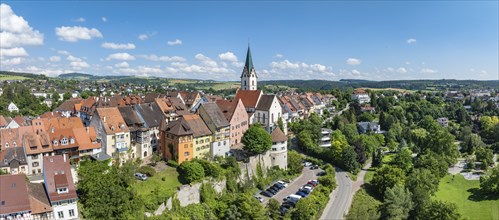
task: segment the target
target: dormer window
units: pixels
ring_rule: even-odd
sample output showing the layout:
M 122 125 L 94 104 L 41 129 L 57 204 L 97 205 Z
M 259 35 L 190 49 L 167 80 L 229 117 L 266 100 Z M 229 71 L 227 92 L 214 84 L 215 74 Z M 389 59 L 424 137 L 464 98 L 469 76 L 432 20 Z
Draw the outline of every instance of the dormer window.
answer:
M 54 129 L 55 130 L 53 126 L 51 129 L 51 133 L 54 133 Z
M 53 143 L 54 146 L 58 146 L 58 140 L 54 140 Z
M 13 143 L 13 147 L 17 147 L 17 145 L 15 141 Z
M 63 187 L 61 188 L 57 188 L 57 192 L 58 194 L 67 193 L 69 192 L 67 187 Z
M 71 138 L 70 141 L 71 144 L 74 144 L 75 142 L 74 138 Z
M 61 141 L 61 145 L 67 145 L 68 144 L 68 140 L 65 136 Z
M 7 141 L 5 144 L 6 149 L 7 148 L 9 147 L 9 143 Z

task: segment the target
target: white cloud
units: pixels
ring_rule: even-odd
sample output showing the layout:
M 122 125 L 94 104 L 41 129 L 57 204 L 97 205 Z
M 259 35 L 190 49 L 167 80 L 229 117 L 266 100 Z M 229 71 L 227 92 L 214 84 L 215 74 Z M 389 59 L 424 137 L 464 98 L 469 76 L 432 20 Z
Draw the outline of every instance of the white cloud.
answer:
M 0 58 L 0 62 L 1 66 L 8 66 L 17 65 L 21 64 L 24 60 L 24 58 L 18 57 L 13 58 L 9 59 L 4 59 L 2 58 L 4 57 Z
M 135 49 L 135 45 L 131 43 L 123 44 L 119 44 L 107 42 L 101 44 L 102 47 L 108 49 L 121 49 L 126 50 Z
M 124 62 L 116 64 L 113 66 L 120 68 L 128 68 L 129 66 L 129 64 L 128 63 L 124 61 Z
M 265 69 L 260 71 L 260 76 L 264 78 L 283 79 L 327 79 L 331 80 L 331 77 L 336 76 L 333 72 L 332 67 L 320 64 L 309 64 L 302 62 L 292 62 L 288 60 L 282 61 L 274 61 L 270 63 L 270 70 Z
M 107 22 L 107 18 L 105 17 L 103 17 L 101 18 L 103 22 Z
M 406 68 L 401 67 L 397 69 L 396 72 L 401 73 L 407 73 L 408 71 L 407 72 Z
M 70 55 L 65 59 L 72 62 L 78 62 L 82 61 L 82 59 L 71 55 Z
M 224 52 L 226 53 L 222 53 L 217 56 L 222 60 L 232 62 L 237 62 L 238 60 L 237 56 L 235 55 L 233 54 L 235 53 L 229 52 Z
M 52 62 L 59 62 L 61 59 L 61 57 L 59 56 L 52 56 L 48 59 Z
M 100 31 L 95 28 L 90 29 L 85 27 L 77 26 L 71 26 L 73 27 L 65 26 L 61 26 L 63 27 L 59 27 L 55 28 L 56 35 L 59 36 L 59 40 L 71 42 L 76 42 L 80 40 L 90 40 L 94 38 L 102 38 L 103 36 Z
M 171 56 L 173 57 L 165 56 L 158 56 L 154 54 L 149 54 L 151 55 L 138 55 L 138 57 L 144 58 L 144 59 L 152 61 L 156 61 L 171 62 L 185 62 L 186 60 L 185 58 L 178 56 Z
M 274 62 L 276 61 L 271 62 L 270 66 L 273 68 L 278 69 L 296 69 L 300 68 L 300 64 L 298 63 L 293 63 L 288 60 L 286 60 L 279 62 Z
M 0 48 L 0 56 L 5 57 L 3 56 L 16 57 L 23 57 L 28 56 L 28 54 L 24 48 L 20 47 L 16 47 L 14 48 Z
M 277 54 L 273 57 L 280 58 L 284 57 L 283 56 L 282 54 Z
M 127 60 L 125 61 L 131 60 L 135 60 L 135 57 L 127 53 L 113 53 L 115 54 L 111 54 L 105 59 L 108 60 Z
M 409 38 L 411 39 L 407 39 L 406 43 L 407 41 L 407 44 L 413 44 L 417 42 L 417 40 L 413 38 Z
M 85 22 L 86 21 L 85 18 L 81 17 L 80 18 L 74 19 L 71 20 L 74 22 Z
M 206 56 L 200 53 L 195 55 L 195 59 L 199 60 L 204 66 L 214 68 L 218 66 L 217 62 Z
M 90 66 L 87 62 L 83 61 L 73 61 L 75 62 L 70 62 L 70 66 L 77 70 L 84 68 L 88 68 Z
M 437 73 L 439 71 L 435 69 L 426 68 L 422 68 L 424 69 L 421 69 L 420 73 L 427 74 Z
M 350 65 L 357 65 L 361 64 L 361 60 L 354 58 L 348 58 L 346 61 L 347 64 Z
M 65 55 L 69 55 L 71 54 L 67 51 L 63 50 L 61 50 L 57 51 L 58 54 Z
M 14 13 L 9 5 L 2 3 L 0 6 L 0 47 L 5 48 L 27 45 L 43 45 L 43 34 L 29 26 L 28 22 L 22 17 L 18 16 Z
M 152 74 L 159 75 L 157 74 L 162 74 L 165 72 L 158 66 L 151 67 L 149 66 L 139 66 L 135 68 L 123 68 L 116 71 L 114 72 L 120 73 L 131 74 L 135 75 L 148 76 Z
M 144 34 L 142 34 L 138 36 L 138 39 L 143 40 L 145 40 L 149 38 L 148 35 Z
M 167 44 L 171 46 L 176 45 L 181 45 L 182 44 L 182 40 L 178 39 L 173 40 L 175 41 L 170 41 L 166 42 L 169 43 Z

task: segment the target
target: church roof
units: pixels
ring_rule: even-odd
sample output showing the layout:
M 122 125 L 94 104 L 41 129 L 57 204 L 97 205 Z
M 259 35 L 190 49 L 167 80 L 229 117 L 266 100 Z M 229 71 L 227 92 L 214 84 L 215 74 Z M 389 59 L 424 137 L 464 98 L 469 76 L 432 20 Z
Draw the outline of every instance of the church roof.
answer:
M 246 58 L 245 67 L 246 69 L 247 67 L 248 71 L 252 71 L 250 70 L 255 67 L 253 65 L 252 58 L 250 48 L 248 45 L 247 55 Z

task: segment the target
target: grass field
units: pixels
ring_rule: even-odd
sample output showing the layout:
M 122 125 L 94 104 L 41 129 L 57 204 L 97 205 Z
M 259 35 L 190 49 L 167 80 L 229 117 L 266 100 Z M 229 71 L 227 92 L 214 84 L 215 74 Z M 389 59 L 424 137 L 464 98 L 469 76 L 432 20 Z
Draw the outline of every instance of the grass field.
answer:
M 402 89 L 398 88 L 362 88 L 360 89 L 369 90 L 376 91 L 391 90 L 401 92 L 415 92 L 411 90 Z
M 152 177 L 149 178 L 145 181 L 141 181 L 137 180 L 137 184 L 133 185 L 138 194 L 143 198 L 146 205 L 151 210 L 155 210 L 159 205 L 162 202 L 173 194 L 181 184 L 178 180 L 178 173 L 175 168 L 167 167 L 167 169 L 161 172 L 157 173 Z
M 18 76 L 8 75 L 0 74 L 0 81 L 11 80 L 22 80 L 27 79 L 26 77 L 22 76 Z
M 483 197 L 478 194 L 472 193 L 478 189 L 479 189 L 479 181 L 477 180 L 472 181 L 464 179 L 463 175 L 447 175 L 440 181 L 439 190 L 436 194 L 436 199 L 455 203 L 457 206 L 459 211 L 463 218 L 468 219 L 478 219 L 482 220 L 491 219 L 499 219 L 499 200 L 484 200 Z

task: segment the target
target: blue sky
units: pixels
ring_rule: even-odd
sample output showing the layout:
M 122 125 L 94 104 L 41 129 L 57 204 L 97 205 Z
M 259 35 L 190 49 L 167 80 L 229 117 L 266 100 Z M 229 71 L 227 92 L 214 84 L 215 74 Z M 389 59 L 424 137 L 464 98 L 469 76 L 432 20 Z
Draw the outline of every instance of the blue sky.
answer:
M 1 1 L 1 69 L 46 74 L 52 76 L 67 72 L 80 72 L 101 75 L 132 75 L 223 80 L 238 80 L 240 75 L 248 44 L 250 43 L 256 70 L 260 80 L 277 79 L 319 79 L 336 80 L 348 78 L 375 80 L 416 79 L 499 79 L 499 1 L 470 2 L 458 1 L 445 1 L 439 2 L 421 1 L 403 2 L 383 1 L 325 2 L 321 1 L 305 2 L 280 1 L 262 2 L 228 2 L 222 1 L 210 2 L 108 1 L 104 2 L 90 1 L 63 2 L 59 1 Z

